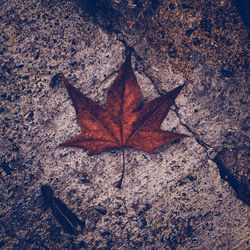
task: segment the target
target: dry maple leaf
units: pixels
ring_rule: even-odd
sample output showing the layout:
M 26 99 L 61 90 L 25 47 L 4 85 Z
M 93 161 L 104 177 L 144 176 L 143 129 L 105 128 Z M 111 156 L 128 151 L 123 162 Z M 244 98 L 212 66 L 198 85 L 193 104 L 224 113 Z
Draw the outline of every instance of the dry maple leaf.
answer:
M 124 147 L 129 147 L 145 151 L 151 153 L 155 153 L 154 149 L 172 141 L 185 137 L 186 135 L 165 131 L 160 129 L 161 124 L 166 116 L 174 100 L 184 85 L 178 87 L 167 93 L 145 104 L 143 108 L 139 110 L 141 99 L 141 91 L 136 79 L 135 75 L 131 66 L 131 54 L 129 54 L 120 69 L 117 77 L 108 91 L 107 96 L 106 108 L 88 98 L 67 81 L 63 74 L 63 79 L 73 103 L 76 113 L 78 122 L 82 131 L 81 134 L 63 143 L 59 146 L 81 147 L 88 150 L 90 155 L 94 155 L 111 149 L 118 148 L 122 148 L 123 165 L 122 174 L 120 180 L 115 183 L 116 188 L 121 188 L 123 178 L 125 169 L 124 152 Z

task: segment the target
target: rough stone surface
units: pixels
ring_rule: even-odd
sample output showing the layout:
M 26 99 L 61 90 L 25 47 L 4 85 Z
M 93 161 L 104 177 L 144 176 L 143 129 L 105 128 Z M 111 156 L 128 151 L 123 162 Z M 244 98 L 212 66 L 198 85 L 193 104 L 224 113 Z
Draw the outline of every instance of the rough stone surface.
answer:
M 1 1 L 0 98 L 1 125 L 0 154 L 0 181 L 1 185 L 0 204 L 0 246 L 4 249 L 204 249 L 249 249 L 249 230 L 247 226 L 249 210 L 245 199 L 235 193 L 236 188 L 220 177 L 220 170 L 214 160 L 220 158 L 220 162 L 235 179 L 236 186 L 243 181 L 249 189 L 245 149 L 249 144 L 247 104 L 247 31 L 235 9 L 229 1 L 193 1 L 88 1 L 84 4 L 80 1 L 45 1 L 23 0 L 21 1 Z M 71 82 L 90 98 L 104 105 L 107 91 L 124 59 L 126 47 L 132 47 L 134 51 L 132 61 L 143 95 L 142 101 L 146 102 L 183 83 L 187 83 L 161 128 L 191 135 L 190 137 L 157 149 L 156 155 L 130 149 L 126 150 L 126 176 L 121 190 L 115 189 L 112 184 L 119 179 L 121 172 L 121 152 L 116 150 L 89 157 L 86 151 L 73 148 L 58 148 L 59 144 L 78 134 L 80 129 L 77 123 L 73 107 L 66 90 L 58 74 L 62 71 Z M 72 236 L 64 233 L 50 211 L 43 211 L 40 189 L 42 184 L 48 184 L 55 190 L 55 194 L 87 224 L 78 236 Z
M 220 174 L 223 179 L 228 181 L 235 191 L 238 197 L 249 205 L 250 205 L 250 200 L 249 177 L 249 169 L 245 166 L 250 166 L 249 151 L 249 147 L 245 147 L 243 148 L 239 148 L 231 150 L 227 149 L 223 150 L 217 154 L 214 160 L 218 165 Z

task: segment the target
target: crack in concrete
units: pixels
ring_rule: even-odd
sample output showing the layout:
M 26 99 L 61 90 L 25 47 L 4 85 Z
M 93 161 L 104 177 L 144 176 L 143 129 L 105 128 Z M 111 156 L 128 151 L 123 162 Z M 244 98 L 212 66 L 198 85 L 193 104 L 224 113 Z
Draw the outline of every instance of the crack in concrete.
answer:
M 206 153 L 208 159 L 213 160 L 214 156 L 213 158 L 212 153 L 213 151 L 217 152 L 215 148 L 207 144 L 207 143 L 200 139 L 199 135 L 192 130 L 189 126 L 181 121 L 181 119 L 180 115 L 178 111 L 179 111 L 179 107 L 174 103 L 175 110 L 174 108 L 173 110 L 178 118 L 181 125 L 185 127 L 188 131 L 189 132 L 193 135 L 193 137 L 197 143 L 205 149 Z M 212 155 L 209 155 L 209 149 L 210 149 L 214 150 L 210 153 Z
M 180 124 L 185 127 L 188 131 L 189 132 L 193 135 L 193 137 L 198 144 L 204 148 L 206 152 L 207 158 L 212 160 L 215 157 L 210 156 L 208 152 L 210 148 L 211 149 L 215 151 L 216 152 L 217 152 L 216 149 L 209 145 L 207 143 L 200 139 L 199 135 L 193 131 L 192 130 L 189 126 L 182 122 L 181 119 L 180 115 L 178 112 L 179 108 L 174 102 L 173 106 L 175 107 L 173 110 L 173 108 L 170 110 L 174 111 L 179 120 Z M 158 94 L 161 95 L 163 94 L 161 90 L 158 88 L 153 79 L 149 74 L 145 72 L 145 66 L 141 61 L 142 68 L 143 68 L 142 72 L 151 82 L 155 88 Z M 132 50 L 136 53 L 136 58 L 139 57 L 134 49 Z M 124 45 L 126 46 L 126 41 L 124 41 L 125 43 Z
M 170 110 L 174 111 L 179 120 L 180 124 L 186 128 L 193 136 L 193 137 L 198 144 L 205 149 L 206 153 L 208 159 L 213 160 L 214 157 L 211 155 L 209 155 L 209 149 L 211 149 L 217 153 L 216 149 L 209 145 L 207 143 L 200 139 L 199 135 L 193 131 L 192 130 L 189 126 L 182 122 L 181 119 L 180 115 L 178 112 L 179 108 L 174 102 L 173 107 L 174 105 L 174 110 L 173 108 Z M 153 78 L 147 73 L 146 72 L 145 66 L 141 61 L 142 68 L 143 68 L 142 72 L 151 82 L 155 88 L 158 94 L 160 95 L 164 94 L 162 92 L 157 86 Z M 124 40 L 120 40 L 124 45 L 126 49 L 131 47 L 127 46 L 127 42 Z M 140 58 L 136 52 L 133 47 L 132 48 L 136 56 L 136 60 L 138 58 Z
M 181 118 L 178 112 L 179 108 L 175 103 L 173 104 L 174 106 L 176 108 L 171 110 L 174 111 L 179 120 L 180 124 L 186 128 L 193 136 L 193 137 L 198 144 L 205 149 L 206 153 L 208 159 L 212 160 L 215 158 L 211 155 L 213 154 L 209 155 L 209 149 L 212 149 L 213 151 L 211 153 L 214 151 L 217 153 L 216 149 L 209 145 L 207 143 L 200 139 L 199 135 L 193 131 L 192 130 L 190 127 L 181 121 Z M 122 32 L 119 30 L 113 30 L 113 31 L 117 36 L 117 40 L 120 41 L 123 45 L 125 49 L 125 51 L 130 50 L 132 50 L 134 53 L 137 61 L 139 60 L 137 59 L 142 59 L 136 52 L 136 51 L 133 46 L 129 46 L 127 42 L 124 38 L 119 38 L 119 34 L 121 34 L 123 36 Z M 161 95 L 163 94 L 161 90 L 159 89 L 152 76 L 151 76 L 147 73 L 146 72 L 146 67 L 143 62 L 140 62 L 140 63 L 142 67 L 142 72 L 151 82 L 155 88 L 158 94 Z M 101 27 L 105 29 L 102 25 L 98 23 L 98 24 Z M 105 78 L 103 82 L 104 82 L 108 79 Z M 110 74 L 112 75 L 116 72 L 114 72 Z M 139 72 L 141 71 L 139 70 L 138 70 Z

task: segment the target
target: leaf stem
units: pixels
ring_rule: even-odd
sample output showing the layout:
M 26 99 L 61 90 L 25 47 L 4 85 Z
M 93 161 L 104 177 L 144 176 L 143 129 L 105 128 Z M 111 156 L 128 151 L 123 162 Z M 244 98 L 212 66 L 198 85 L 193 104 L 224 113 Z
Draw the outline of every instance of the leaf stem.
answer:
M 115 187 L 121 189 L 122 185 L 123 177 L 124 179 L 125 169 L 125 158 L 124 147 L 122 147 L 122 174 L 120 180 L 115 183 Z

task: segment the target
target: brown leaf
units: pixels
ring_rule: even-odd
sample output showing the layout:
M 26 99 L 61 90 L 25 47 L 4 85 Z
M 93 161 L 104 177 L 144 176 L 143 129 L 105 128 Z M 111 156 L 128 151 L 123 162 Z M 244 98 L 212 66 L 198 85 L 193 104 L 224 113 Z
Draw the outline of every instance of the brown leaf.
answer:
M 151 153 L 155 153 L 154 149 L 172 141 L 185 137 L 186 135 L 165 131 L 160 129 L 161 124 L 165 118 L 173 102 L 183 87 L 183 85 L 178 87 L 156 99 L 149 102 L 139 111 L 141 99 L 141 91 L 136 79 L 135 75 L 131 66 L 131 55 L 129 54 L 120 69 L 118 75 L 108 91 L 106 105 L 105 109 L 97 103 L 91 100 L 84 95 L 72 85 L 68 81 L 63 74 L 63 79 L 76 111 L 77 119 L 82 131 L 81 134 L 60 145 L 63 146 L 68 146 L 81 147 L 88 150 L 91 156 L 114 148 L 121 148 L 123 153 L 123 171 L 121 179 L 114 185 L 120 189 L 124 173 L 124 148 L 129 147 L 145 151 Z

